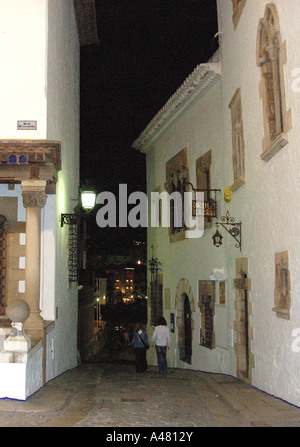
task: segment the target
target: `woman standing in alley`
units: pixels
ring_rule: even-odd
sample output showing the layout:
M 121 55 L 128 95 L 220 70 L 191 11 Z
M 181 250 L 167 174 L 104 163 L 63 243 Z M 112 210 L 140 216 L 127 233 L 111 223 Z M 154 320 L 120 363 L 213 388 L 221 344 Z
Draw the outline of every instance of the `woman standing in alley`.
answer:
M 170 349 L 171 343 L 170 331 L 167 325 L 167 323 L 164 317 L 159 317 L 151 339 L 151 345 L 155 346 L 159 371 L 161 374 L 167 372 L 167 348 Z
M 136 364 L 136 372 L 141 373 L 147 371 L 147 363 L 146 352 L 149 348 L 149 344 L 148 337 L 145 327 L 144 323 L 138 323 L 132 340 L 129 346 L 133 346 L 135 354 Z

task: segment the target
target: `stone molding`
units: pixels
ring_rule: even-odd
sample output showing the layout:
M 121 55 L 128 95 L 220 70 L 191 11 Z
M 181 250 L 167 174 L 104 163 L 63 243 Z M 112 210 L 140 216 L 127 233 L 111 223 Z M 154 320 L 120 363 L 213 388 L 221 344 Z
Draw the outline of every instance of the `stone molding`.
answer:
M 61 169 L 61 142 L 52 140 L 0 140 L 0 183 L 6 183 L 10 185 L 31 179 L 47 180 L 47 193 L 54 195 L 58 174 Z M 10 161 L 10 156 L 15 156 L 15 162 Z
M 244 7 L 246 2 L 246 0 L 232 0 L 233 12 L 232 19 L 234 27 L 234 29 L 236 29 Z
M 61 144 L 59 141 L 49 140 L 6 140 L 0 140 L 0 163 L 7 163 L 9 154 L 24 155 L 27 157 L 28 163 L 32 163 L 45 164 L 49 163 L 54 165 L 57 171 L 61 170 Z
M 236 292 L 235 303 L 236 318 L 234 322 L 234 329 L 236 333 L 236 341 L 234 345 L 234 351 L 236 356 L 237 366 L 237 377 L 244 382 L 251 384 L 252 380 L 252 368 L 254 368 L 254 356 L 251 350 L 254 336 L 253 329 L 251 325 L 252 309 L 252 304 L 250 301 L 249 292 L 251 289 L 251 281 L 248 277 L 248 258 L 238 258 L 236 261 L 236 278 L 233 282 L 233 285 Z M 245 342 L 245 333 L 246 327 L 248 330 L 248 354 L 247 352 Z M 248 313 L 247 315 L 248 319 L 246 325 L 245 316 L 245 299 L 247 299 Z M 246 367 L 248 362 L 248 372 Z
M 47 196 L 45 192 L 46 185 L 46 181 L 35 179 L 37 180 L 25 180 L 21 182 L 22 188 L 22 192 L 23 206 L 26 208 L 32 208 L 34 207 L 42 209 L 46 204 Z
M 243 126 L 242 109 L 241 94 L 241 90 L 239 87 L 235 92 L 229 106 L 231 113 L 232 135 L 232 156 L 233 170 L 234 182 L 230 189 L 234 192 L 245 183 L 245 154 L 244 133 Z
M 133 148 L 145 153 L 149 150 L 149 145 L 159 136 L 162 131 L 168 128 L 175 119 L 187 109 L 195 99 L 204 94 L 209 87 L 221 76 L 221 68 L 220 63 L 199 64 L 191 74 L 167 102 L 164 106 L 152 120 L 138 138 L 133 144 Z
M 192 288 L 189 282 L 186 278 L 182 278 L 179 282 L 176 288 L 175 305 L 177 311 L 182 312 L 183 312 L 184 300 L 182 299 L 182 295 L 186 294 L 189 298 L 191 306 L 191 312 L 195 312 L 196 309 L 194 295 L 192 289 Z

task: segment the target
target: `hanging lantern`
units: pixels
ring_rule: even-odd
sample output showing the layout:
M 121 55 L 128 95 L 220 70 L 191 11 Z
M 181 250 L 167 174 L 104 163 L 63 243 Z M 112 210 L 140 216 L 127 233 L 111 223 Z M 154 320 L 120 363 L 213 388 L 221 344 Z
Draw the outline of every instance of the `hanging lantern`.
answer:
M 213 240 L 213 245 L 217 247 L 220 247 L 222 245 L 222 241 L 223 237 L 219 231 L 217 226 L 217 229 L 215 233 L 212 238 Z

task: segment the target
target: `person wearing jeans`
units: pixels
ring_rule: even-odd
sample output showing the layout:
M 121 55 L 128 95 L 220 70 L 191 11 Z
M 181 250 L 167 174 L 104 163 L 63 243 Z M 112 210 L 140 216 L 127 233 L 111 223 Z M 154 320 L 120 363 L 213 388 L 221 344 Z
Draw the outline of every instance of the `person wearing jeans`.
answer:
M 151 340 L 151 345 L 153 346 L 155 345 L 156 350 L 158 367 L 161 374 L 167 372 L 167 348 L 169 349 L 171 346 L 171 341 L 170 332 L 164 317 L 160 317 L 157 322 L 157 324 L 152 335 Z
M 134 336 L 129 346 L 133 346 L 135 354 L 136 362 L 136 373 L 144 373 L 147 369 L 147 363 L 146 352 L 149 347 L 148 338 L 144 323 L 138 323 L 135 331 Z

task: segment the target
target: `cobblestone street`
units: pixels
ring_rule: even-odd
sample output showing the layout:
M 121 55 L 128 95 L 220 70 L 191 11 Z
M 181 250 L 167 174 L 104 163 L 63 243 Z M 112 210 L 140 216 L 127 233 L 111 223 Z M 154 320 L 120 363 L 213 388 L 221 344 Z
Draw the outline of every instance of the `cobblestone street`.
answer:
M 172 369 L 165 375 L 160 375 L 156 367 L 149 367 L 146 373 L 136 374 L 133 362 L 121 360 L 113 362 L 84 364 L 57 377 L 24 402 L 7 399 L 0 400 L 0 427 L 107 427 L 160 427 L 164 429 L 179 427 L 195 428 L 200 427 L 300 427 L 300 409 L 260 391 L 230 376 L 185 370 Z

